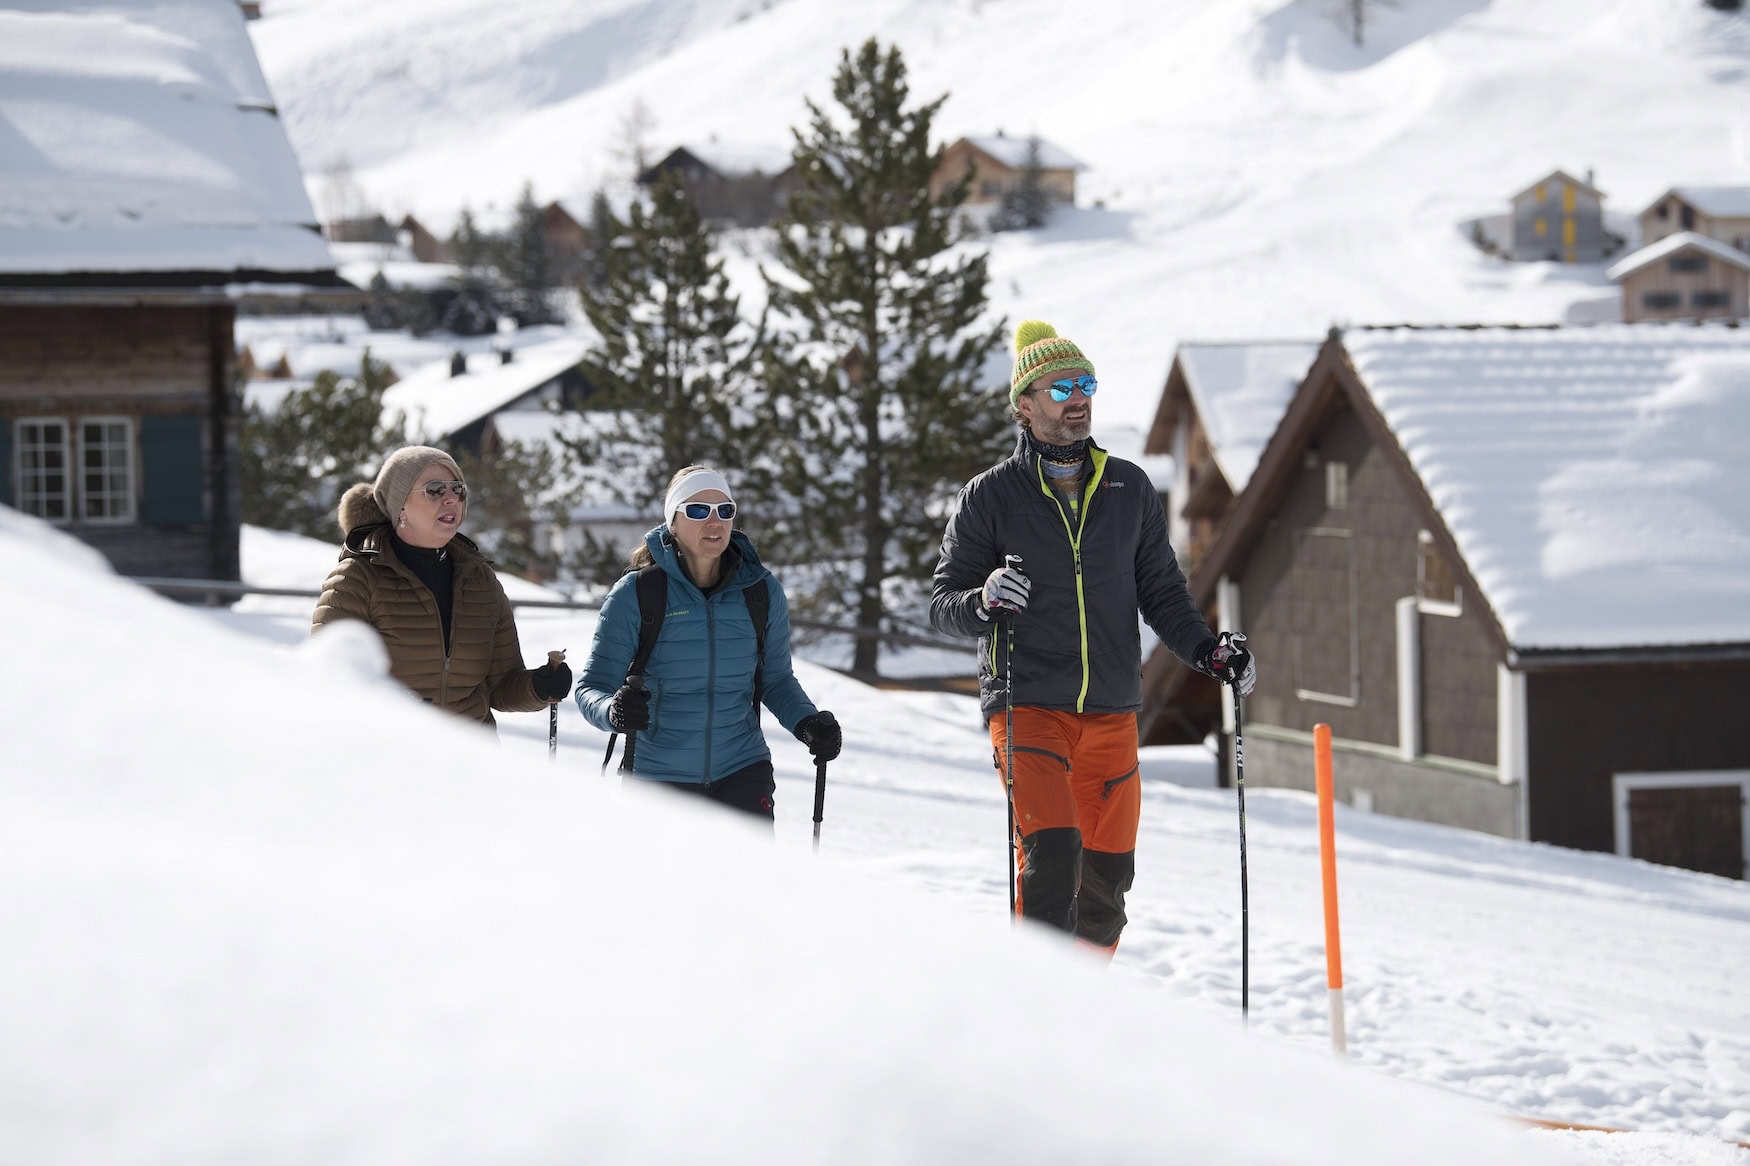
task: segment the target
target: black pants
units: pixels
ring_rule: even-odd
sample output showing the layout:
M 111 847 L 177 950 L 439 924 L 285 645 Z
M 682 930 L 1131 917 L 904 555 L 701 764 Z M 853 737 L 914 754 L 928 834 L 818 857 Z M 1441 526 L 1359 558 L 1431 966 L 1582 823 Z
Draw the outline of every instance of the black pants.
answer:
M 768 760 L 750 765 L 715 782 L 699 784 L 674 782 L 662 784 L 678 792 L 701 796 L 724 806 L 769 821 L 774 821 L 775 778 L 772 763 Z

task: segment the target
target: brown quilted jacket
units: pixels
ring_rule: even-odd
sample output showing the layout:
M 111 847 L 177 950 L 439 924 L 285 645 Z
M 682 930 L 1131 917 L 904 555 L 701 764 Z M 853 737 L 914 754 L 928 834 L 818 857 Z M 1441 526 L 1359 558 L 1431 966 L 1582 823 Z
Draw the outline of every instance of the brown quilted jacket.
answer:
M 523 661 L 513 610 L 487 558 L 464 536 L 457 534 L 447 546 L 454 562 L 451 649 L 447 659 L 437 602 L 428 588 L 397 558 L 388 540 L 389 523 L 365 489 L 361 500 L 355 487 L 341 502 L 341 522 L 346 533 L 340 559 L 327 578 L 312 618 L 312 632 L 340 619 L 360 619 L 376 629 L 387 651 L 392 675 L 426 701 L 490 727 L 496 724 L 491 710 L 523 712 L 544 710 L 548 705 L 534 691 L 529 671 Z

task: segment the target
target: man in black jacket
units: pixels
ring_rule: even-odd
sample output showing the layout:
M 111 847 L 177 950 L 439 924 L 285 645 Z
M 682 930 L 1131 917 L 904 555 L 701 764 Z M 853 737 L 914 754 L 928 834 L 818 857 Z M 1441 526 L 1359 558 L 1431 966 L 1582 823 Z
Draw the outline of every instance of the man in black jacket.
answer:
M 1010 795 L 1017 845 L 1020 914 L 1066 931 L 1111 956 L 1125 923 L 1124 898 L 1134 878 L 1134 848 L 1140 812 L 1136 714 L 1141 705 L 1140 613 L 1164 644 L 1186 663 L 1249 694 L 1256 675 L 1251 656 L 1239 643 L 1212 633 L 1197 609 L 1172 549 L 1159 499 L 1141 467 L 1109 455 L 1091 440 L 1091 400 L 1097 389 L 1093 366 L 1079 348 L 1042 321 L 1026 321 L 1017 329 L 1009 402 L 1020 431 L 1015 454 L 965 485 L 946 528 L 931 601 L 931 624 L 943 633 L 980 637 L 980 694 L 996 758 Z

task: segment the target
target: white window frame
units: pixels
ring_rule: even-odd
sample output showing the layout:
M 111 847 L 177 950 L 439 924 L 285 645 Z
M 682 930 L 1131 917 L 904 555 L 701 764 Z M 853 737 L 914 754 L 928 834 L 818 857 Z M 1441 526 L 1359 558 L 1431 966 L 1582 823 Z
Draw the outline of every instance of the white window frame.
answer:
M 13 465 L 6 468 L 14 475 L 16 505 L 20 511 L 56 525 L 70 525 L 77 517 L 76 493 L 75 489 L 78 467 L 74 458 L 71 420 L 66 417 L 31 416 L 16 418 L 13 429 Z M 58 518 L 48 515 L 41 506 L 42 501 L 53 496 L 40 488 L 41 470 L 27 471 L 25 461 L 27 449 L 38 451 L 55 447 L 41 443 L 27 445 L 24 435 L 25 427 L 55 425 L 61 427 L 62 437 L 58 447 L 61 456 L 64 487 L 58 496 L 63 505 L 63 514 Z M 33 475 L 39 484 L 33 486 Z M 33 509 L 33 500 L 39 505 Z
M 1344 528 L 1312 527 L 1301 532 L 1301 540 L 1310 537 L 1333 537 L 1343 539 L 1347 551 L 1349 583 L 1348 593 L 1350 656 L 1350 689 L 1346 695 L 1326 692 L 1296 686 L 1296 697 L 1301 701 L 1334 705 L 1349 708 L 1358 707 L 1360 693 L 1358 572 L 1354 533 Z M 1298 636 L 1293 640 L 1294 649 L 1293 664 L 1296 680 L 1301 674 L 1301 641 Z M 1297 546 L 1297 557 L 1301 549 Z
M 1630 857 L 1632 842 L 1628 810 L 1630 790 L 1645 788 L 1676 788 L 1726 786 L 1738 786 L 1746 800 L 1750 800 L 1750 770 L 1699 770 L 1686 772 L 1619 773 L 1612 776 L 1613 809 L 1615 852 L 1622 857 Z M 1750 878 L 1750 811 L 1740 814 L 1743 833 L 1742 847 L 1746 866 L 1744 877 Z
M 133 418 L 119 415 L 81 416 L 71 426 L 77 429 L 76 445 L 78 460 L 74 477 L 74 493 L 78 503 L 77 515 L 79 523 L 91 525 L 128 525 L 137 521 L 137 445 Z M 86 490 L 86 425 L 108 426 L 117 424 L 123 427 L 123 433 L 119 448 L 121 455 L 121 471 L 125 479 L 118 491 L 107 484 L 99 494 L 117 508 L 105 514 L 92 516 L 87 510 L 93 496 Z M 107 480 L 117 470 L 107 459 L 101 471 Z M 102 443 L 106 448 L 115 449 L 106 437 Z
M 80 416 L 25 416 L 15 419 L 12 464 L 5 469 L 13 478 L 18 509 L 56 525 L 109 526 L 129 525 L 138 522 L 138 474 L 139 458 L 136 418 L 123 415 Z M 87 494 L 85 481 L 86 425 L 121 425 L 124 431 L 118 447 L 105 438 L 102 443 L 108 449 L 119 452 L 125 482 L 120 488 L 110 488 L 107 478 L 116 471 L 114 462 L 106 456 L 102 472 L 106 480 L 100 495 L 110 503 L 105 514 L 86 515 Z M 24 431 L 28 426 L 59 426 L 63 436 L 58 448 L 63 462 L 64 489 L 57 495 L 65 510 L 59 518 L 43 514 L 43 501 L 50 497 L 32 479 L 40 480 L 42 471 L 25 469 L 26 451 L 56 448 L 38 443 L 26 443 Z
M 1346 510 L 1348 506 L 1349 491 L 1348 468 L 1346 463 L 1333 458 L 1325 464 L 1325 481 L 1326 507 L 1331 510 Z
M 1435 543 L 1432 533 L 1427 530 L 1418 530 L 1417 590 L 1417 610 L 1424 614 L 1451 617 L 1462 616 L 1462 588 L 1458 584 L 1455 572 L 1453 588 L 1453 599 L 1449 601 L 1427 598 L 1424 594 L 1426 579 L 1425 569 L 1428 555 L 1432 553 L 1444 558 Z

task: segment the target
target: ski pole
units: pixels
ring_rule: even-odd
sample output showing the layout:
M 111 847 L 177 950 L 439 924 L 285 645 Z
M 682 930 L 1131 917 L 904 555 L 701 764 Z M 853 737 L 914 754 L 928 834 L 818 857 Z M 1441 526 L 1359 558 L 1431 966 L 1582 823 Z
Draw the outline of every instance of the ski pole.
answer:
M 1006 849 L 1008 853 L 1009 906 L 1012 921 L 1017 917 L 1016 827 L 1013 787 L 1013 724 L 1014 702 L 1012 680 L 1012 661 L 1014 641 L 1014 611 L 1010 610 L 1006 617 L 1005 678 L 1005 772 L 1004 779 L 1007 808 L 1007 830 Z M 1005 567 L 1019 570 L 1022 563 L 1021 555 L 1005 555 Z
M 549 756 L 551 761 L 556 760 L 558 717 L 557 711 L 558 703 L 554 702 L 549 709 L 550 714 L 549 725 Z M 557 667 L 565 658 L 565 650 L 556 650 L 548 652 L 548 662 L 550 666 Z
M 1234 732 L 1235 782 L 1237 794 L 1240 855 L 1240 877 L 1242 920 L 1242 1025 L 1248 1022 L 1249 1000 L 1249 930 L 1243 763 L 1242 708 L 1243 700 L 1238 687 L 1239 677 L 1235 676 L 1230 680 L 1234 709 Z M 1231 638 L 1236 645 L 1243 645 L 1245 637 L 1236 631 Z
M 827 762 L 817 760 L 813 815 L 813 853 L 818 854 L 824 802 L 826 772 Z

